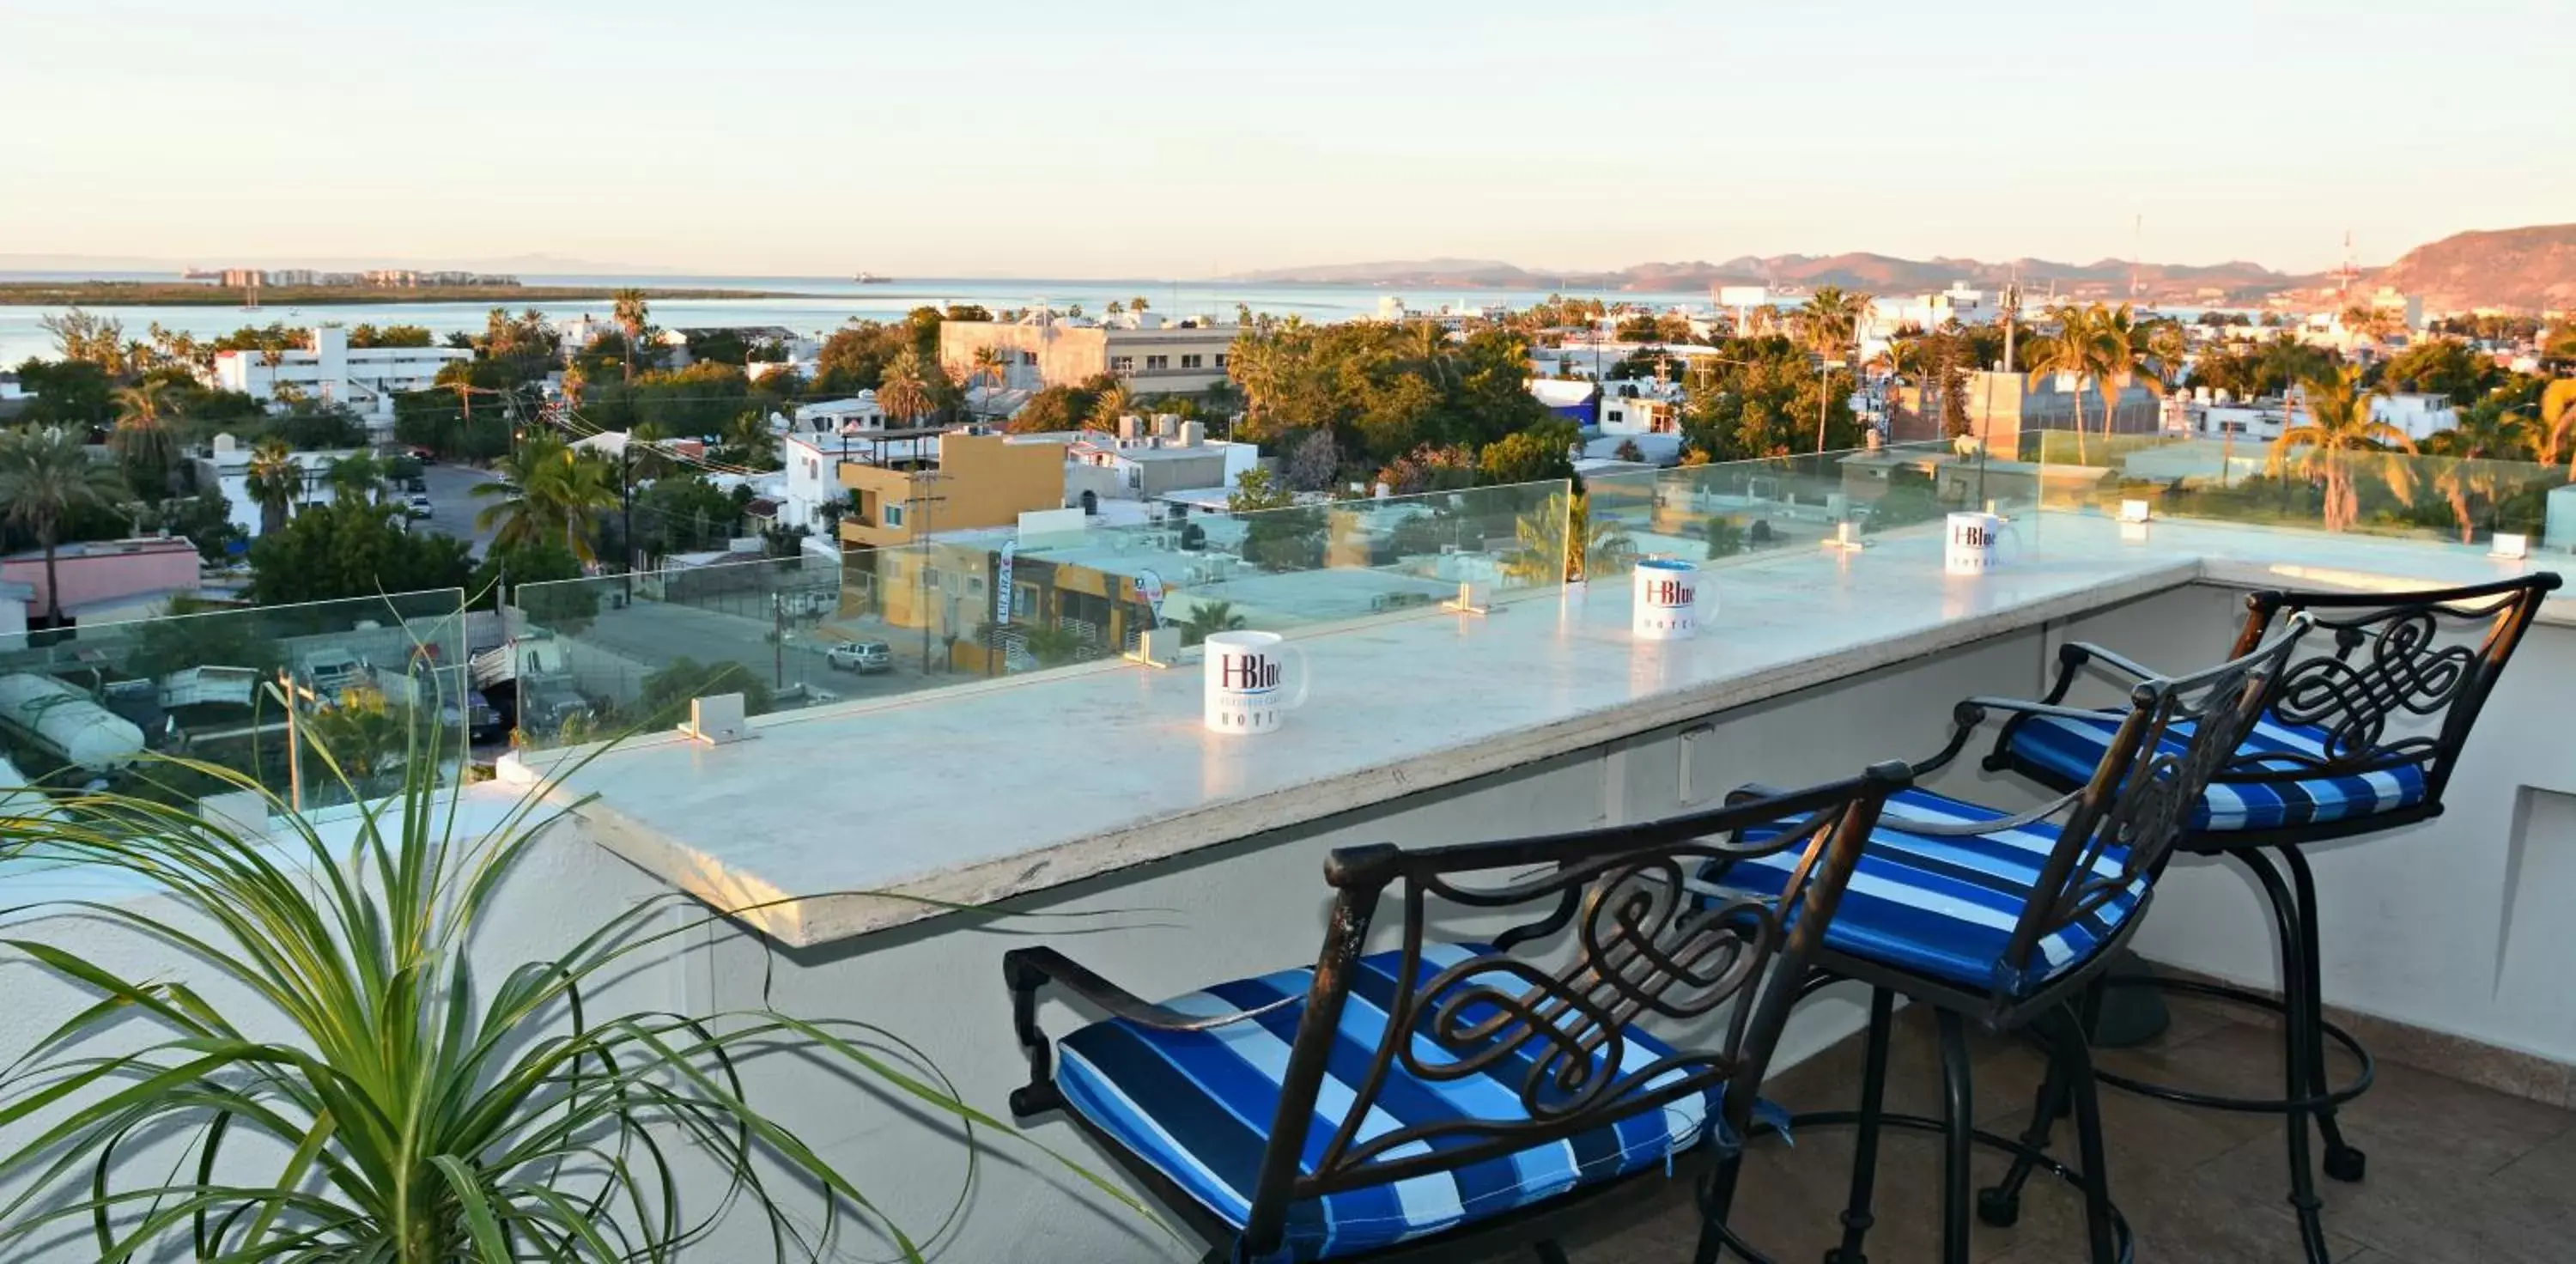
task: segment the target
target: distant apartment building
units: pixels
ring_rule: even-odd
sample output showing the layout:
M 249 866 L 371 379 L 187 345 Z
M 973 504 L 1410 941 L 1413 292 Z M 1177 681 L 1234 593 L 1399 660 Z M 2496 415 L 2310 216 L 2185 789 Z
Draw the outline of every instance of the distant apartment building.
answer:
M 334 322 L 314 327 L 307 348 L 279 353 L 274 364 L 260 350 L 230 350 L 217 353 L 210 375 L 216 387 L 245 393 L 261 401 L 277 401 L 282 387 L 302 396 L 336 403 L 390 424 L 394 393 L 429 388 L 446 365 L 472 359 L 472 351 L 449 347 L 348 347 L 347 330 Z
M 930 441 L 926 458 L 878 461 L 840 457 L 834 469 L 849 504 L 840 521 L 840 541 L 849 548 L 880 548 L 920 540 L 935 532 L 1014 526 L 1022 512 L 1061 508 L 1064 502 L 1065 442 L 1060 439 L 1031 439 L 958 431 L 884 432 L 883 438 Z
M 273 287 L 340 287 L 417 288 L 423 286 L 517 286 L 521 282 L 514 276 L 482 274 L 456 270 L 381 269 L 356 272 L 327 272 L 307 268 L 273 269 L 227 268 L 216 274 L 224 287 L 239 288 L 262 285 Z
M 1255 444 L 1206 440 L 1203 423 L 1166 416 L 1149 421 L 1134 417 L 1124 418 L 1118 435 L 1089 431 L 1065 448 L 1064 490 L 1067 501 L 1080 503 L 1086 494 L 1094 500 L 1157 500 L 1175 492 L 1231 488 L 1242 473 L 1257 467 L 1260 452 Z
M 1110 325 L 1078 321 L 1043 313 L 1017 322 L 947 320 L 940 327 L 939 359 L 952 378 L 962 380 L 976 369 L 976 353 L 989 347 L 1005 354 L 1009 388 L 1024 389 L 1076 385 L 1104 373 L 1114 373 L 1138 393 L 1195 393 L 1226 381 L 1229 354 L 1237 330 L 1233 325 L 1202 322 L 1170 323 L 1151 313 Z

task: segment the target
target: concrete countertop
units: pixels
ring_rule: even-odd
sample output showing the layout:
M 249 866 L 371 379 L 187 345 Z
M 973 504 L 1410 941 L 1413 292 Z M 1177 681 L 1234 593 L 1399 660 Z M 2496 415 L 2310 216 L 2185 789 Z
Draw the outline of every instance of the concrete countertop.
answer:
M 2040 513 L 2023 521 L 2031 541 L 2019 563 L 1979 578 L 1944 575 L 1936 529 L 1898 533 L 1857 554 L 1791 550 L 1711 566 L 1719 607 L 1697 641 L 1632 643 L 1625 579 L 1577 586 L 1479 618 L 1434 613 L 1298 637 L 1314 666 L 1312 700 L 1277 733 L 1222 737 L 1200 727 L 1200 671 L 1106 664 L 874 703 L 759 718 L 757 739 L 717 748 L 663 736 L 627 743 L 571 773 L 565 791 L 595 796 L 578 810 L 592 839 L 647 871 L 728 911 L 769 935 L 788 945 L 816 945 L 939 914 L 943 904 L 982 904 L 1375 804 L 2192 583 L 2365 588 L 2463 584 L 2547 567 L 2414 543 L 2185 523 L 2156 523 L 2141 542 L 2100 517 Z M 2576 626 L 2576 603 L 2558 600 L 2546 617 Z

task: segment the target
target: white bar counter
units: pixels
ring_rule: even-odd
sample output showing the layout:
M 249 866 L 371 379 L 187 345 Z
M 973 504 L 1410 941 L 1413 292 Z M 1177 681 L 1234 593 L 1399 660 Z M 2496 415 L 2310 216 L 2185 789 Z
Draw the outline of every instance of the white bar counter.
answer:
M 1194 663 L 1166 671 L 1106 663 L 891 700 L 760 717 L 755 740 L 712 748 L 667 735 L 629 741 L 569 775 L 591 838 L 649 873 L 731 911 L 784 945 L 810 947 L 1299 824 L 2086 614 L 2200 581 L 2249 586 L 2397 588 L 2472 583 L 2549 567 L 2546 557 L 2512 562 L 2420 542 L 2160 521 L 2138 542 L 2105 517 L 2044 512 L 2022 519 L 2027 550 L 2009 566 L 1979 577 L 1943 574 L 1938 523 L 1880 537 L 1860 553 L 1791 548 L 1710 565 L 1717 607 L 1697 641 L 1632 643 L 1624 578 L 1519 601 L 1488 617 L 1432 614 L 1298 636 L 1315 672 L 1310 702 L 1275 734 L 1213 735 L 1199 726 L 1201 679 Z M 1854 750 L 1848 767 L 1816 768 L 1819 779 L 1925 750 Z M 2544 617 L 2576 625 L 2576 604 L 2559 599 Z M 536 772 L 565 755 L 532 758 Z

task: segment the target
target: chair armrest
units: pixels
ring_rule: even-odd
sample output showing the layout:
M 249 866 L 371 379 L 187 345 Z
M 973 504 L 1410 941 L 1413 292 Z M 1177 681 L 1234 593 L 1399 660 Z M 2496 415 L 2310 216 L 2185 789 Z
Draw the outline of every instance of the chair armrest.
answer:
M 1258 1008 L 1215 1015 L 1191 1015 L 1143 1000 L 1050 947 L 1029 947 L 1006 951 L 1002 965 L 1012 1000 L 1014 1030 L 1032 1069 L 1029 1084 L 1012 1092 L 1008 1101 L 1014 1114 L 1025 1118 L 1063 1105 L 1052 1076 L 1053 1045 L 1036 1019 L 1038 989 L 1053 982 L 1119 1019 L 1162 1030 L 1201 1031 L 1249 1020 L 1303 1001 L 1303 995 L 1288 997 Z
M 1043 983 L 1054 982 L 1119 1019 L 1157 1029 L 1183 1031 L 1202 1031 L 1256 1018 L 1304 1000 L 1303 996 L 1286 998 L 1257 1008 L 1216 1015 L 1189 1014 L 1146 1001 L 1049 947 L 1013 949 L 1005 954 L 1005 972 L 1015 998 L 1033 994 Z

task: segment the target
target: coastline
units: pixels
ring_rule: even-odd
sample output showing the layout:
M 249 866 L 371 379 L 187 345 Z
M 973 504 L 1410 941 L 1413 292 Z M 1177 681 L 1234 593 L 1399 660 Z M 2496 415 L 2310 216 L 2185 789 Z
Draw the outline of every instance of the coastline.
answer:
M 548 302 L 609 301 L 617 294 L 614 286 L 427 286 L 402 288 L 365 286 L 260 287 L 258 297 L 262 307 L 379 306 L 450 302 L 490 303 L 506 307 Z M 248 291 L 241 288 L 186 282 L 0 282 L 0 305 L 60 307 L 154 306 L 241 307 Z M 648 301 L 744 300 L 824 297 L 804 291 L 639 286 Z

